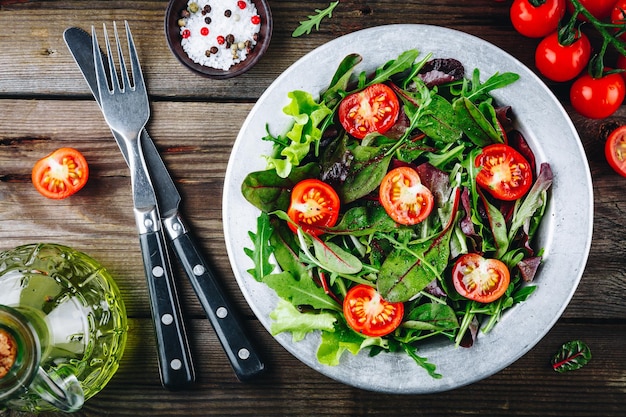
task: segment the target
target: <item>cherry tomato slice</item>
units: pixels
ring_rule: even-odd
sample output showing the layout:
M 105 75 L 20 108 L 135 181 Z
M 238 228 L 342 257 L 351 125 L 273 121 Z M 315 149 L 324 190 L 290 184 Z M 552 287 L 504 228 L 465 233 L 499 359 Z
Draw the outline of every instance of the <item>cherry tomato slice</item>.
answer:
M 527 160 L 518 152 L 513 148 L 504 144 L 494 144 L 485 147 L 475 160 L 475 167 L 482 167 L 476 178 L 477 184 L 488 192 L 494 197 L 501 200 L 512 201 L 519 199 L 527 193 L 532 184 L 532 175 L 531 166 Z
M 395 222 L 405 225 L 413 225 L 421 222 L 428 217 L 432 210 L 434 205 L 434 198 L 430 190 L 422 184 L 418 173 L 412 167 L 402 166 L 391 170 L 386 174 L 381 183 L 379 191 L 379 199 L 387 213 Z
M 558 29 L 559 20 L 563 17 L 566 9 L 565 0 L 547 0 L 539 6 L 535 6 L 528 0 L 514 0 L 510 9 L 510 18 L 513 26 L 517 32 L 525 36 L 535 38 L 543 37 Z
M 348 95 L 341 101 L 338 111 L 340 122 L 346 131 L 352 136 L 358 139 L 362 139 L 369 133 L 376 132 L 383 134 L 387 131 L 394 125 L 398 118 L 400 106 L 398 98 L 391 88 L 383 84 L 374 84 L 361 91 Z
M 612 131 L 609 135 L 605 145 L 605 156 L 610 166 L 619 174 L 626 177 L 626 126 L 620 126 Z
M 626 92 L 626 85 L 623 77 L 618 73 L 611 73 L 598 78 L 594 78 L 588 74 L 584 74 L 575 80 L 570 89 L 570 96 L 571 104 L 577 112 L 586 117 L 594 119 L 600 119 L 608 117 L 615 113 L 624 100 Z
M 306 179 L 296 184 L 291 193 L 291 200 L 287 215 L 306 232 L 316 236 L 324 232 L 318 227 L 331 227 L 335 225 L 339 216 L 340 202 L 338 195 L 331 186 L 317 179 Z M 293 224 L 289 223 L 290 229 L 296 233 L 297 229 Z
M 506 265 L 498 259 L 487 259 L 475 253 L 469 253 L 461 256 L 455 263 L 452 270 L 452 280 L 455 288 L 460 295 L 471 300 L 483 303 L 493 302 L 502 296 L 506 291 L 510 282 L 510 274 Z
M 380 337 L 389 334 L 399 327 L 402 321 L 404 312 L 404 305 L 402 302 L 392 303 L 385 301 L 377 291 L 373 287 L 363 284 L 358 284 L 350 289 L 346 295 L 343 304 L 343 309 L 344 315 L 349 326 L 355 331 L 367 336 L 374 337 Z
M 582 33 L 574 42 L 569 45 L 562 45 L 559 41 L 558 36 L 558 32 L 554 32 L 540 41 L 535 53 L 535 64 L 538 70 L 546 77 L 551 80 L 559 82 L 563 82 L 571 80 L 581 73 L 589 61 L 591 54 L 591 45 L 587 36 Z
M 51 199 L 63 199 L 72 195 L 82 188 L 86 184 L 89 174 L 87 162 L 83 155 L 77 149 L 66 147 L 58 149 L 35 163 L 31 175 L 33 184 L 37 190 L 43 195 Z

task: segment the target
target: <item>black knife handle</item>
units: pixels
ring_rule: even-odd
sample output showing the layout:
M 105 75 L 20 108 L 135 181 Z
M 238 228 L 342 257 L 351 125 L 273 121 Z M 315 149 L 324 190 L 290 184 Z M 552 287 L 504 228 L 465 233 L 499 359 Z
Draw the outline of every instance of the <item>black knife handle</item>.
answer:
M 139 235 L 141 248 L 148 285 L 152 315 L 157 340 L 159 368 L 162 384 L 165 388 L 172 390 L 179 390 L 191 384 L 195 379 L 189 346 L 170 264 L 168 260 L 167 251 L 162 229 Z
M 213 273 L 192 239 L 188 233 L 182 233 L 172 240 L 176 253 L 196 293 L 198 298 L 224 349 L 238 379 L 242 381 L 251 379 L 264 371 L 265 366 L 247 335 L 235 310 L 231 305 Z

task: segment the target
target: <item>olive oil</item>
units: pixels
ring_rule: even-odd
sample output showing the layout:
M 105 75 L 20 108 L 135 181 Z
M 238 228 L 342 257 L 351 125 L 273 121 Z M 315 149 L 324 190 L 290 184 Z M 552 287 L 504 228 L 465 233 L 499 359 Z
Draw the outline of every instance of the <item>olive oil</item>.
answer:
M 117 286 L 107 271 L 97 262 L 85 254 L 64 246 L 53 244 L 30 244 L 0 254 L 0 305 L 18 311 L 35 331 L 41 351 L 39 367 L 48 374 L 74 375 L 79 382 L 86 400 L 101 390 L 117 370 L 126 343 L 127 323 L 125 308 Z M 2 398 L 0 389 L 0 410 L 3 406 L 20 410 L 37 411 L 50 410 L 55 408 L 41 398 L 35 389 L 26 389 L 21 395 L 8 399 Z

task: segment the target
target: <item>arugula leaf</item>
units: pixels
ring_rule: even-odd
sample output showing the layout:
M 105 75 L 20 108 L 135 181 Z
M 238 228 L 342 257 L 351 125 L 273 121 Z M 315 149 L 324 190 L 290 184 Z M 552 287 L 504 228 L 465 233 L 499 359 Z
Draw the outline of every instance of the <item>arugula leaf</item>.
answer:
M 432 378 L 437 379 L 442 378 L 442 375 L 436 372 L 436 365 L 429 363 L 427 359 L 418 355 L 417 353 L 418 349 L 411 345 L 402 343 L 402 347 L 409 356 L 419 365 L 428 372 L 428 373 Z
M 304 305 L 308 305 L 316 309 L 324 310 L 331 310 L 341 312 L 342 308 L 316 284 L 310 276 L 302 276 L 298 280 L 290 273 L 284 271 L 280 273 L 267 275 L 263 278 L 263 282 L 275 291 L 279 297 L 290 302 L 295 306 Z
M 358 54 L 348 54 L 341 62 L 333 77 L 327 90 L 322 93 L 321 98 L 322 100 L 328 107 L 333 108 L 337 105 L 342 98 L 342 93 L 344 94 L 348 87 L 348 83 L 352 75 L 354 69 L 362 60 L 362 56 Z
M 311 313 L 302 313 L 290 303 L 281 299 L 274 310 L 270 313 L 270 317 L 273 321 L 270 327 L 270 333 L 274 336 L 284 332 L 292 332 L 292 341 L 296 342 L 301 341 L 309 332 L 317 330 L 322 330 L 326 332 L 334 332 L 334 323 L 338 320 L 335 315 L 327 312 Z
M 312 15 L 308 16 L 309 20 L 299 22 L 300 24 L 294 31 L 292 34 L 292 37 L 298 37 L 304 34 L 309 34 L 313 28 L 319 31 L 319 26 L 324 17 L 332 18 L 332 13 L 335 8 L 339 3 L 339 1 L 334 1 L 336 2 L 331 2 L 327 8 L 323 10 L 315 9 L 316 15 Z
M 255 234 L 249 230 L 248 234 L 252 241 L 255 249 L 244 248 L 244 252 L 254 261 L 254 268 L 248 269 L 247 272 L 251 274 L 257 281 L 261 282 L 264 276 L 270 273 L 274 270 L 275 266 L 270 262 L 269 258 L 273 251 L 273 248 L 267 244 L 273 229 L 270 223 L 268 214 L 262 211 L 257 220 L 257 233 Z
M 386 81 L 394 75 L 401 73 L 410 69 L 413 65 L 420 53 L 417 49 L 412 49 L 401 53 L 397 59 L 391 60 L 382 66 L 376 69 L 374 77 L 366 85 L 372 85 Z

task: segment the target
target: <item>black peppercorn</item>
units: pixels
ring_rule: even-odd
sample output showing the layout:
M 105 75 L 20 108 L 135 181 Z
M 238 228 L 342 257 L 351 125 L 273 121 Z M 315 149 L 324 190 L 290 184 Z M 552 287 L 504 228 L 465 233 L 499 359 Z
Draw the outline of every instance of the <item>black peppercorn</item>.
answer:
M 227 10 L 224 11 L 224 16 L 228 18 L 231 17 L 232 13 L 232 11 L 227 9 Z

